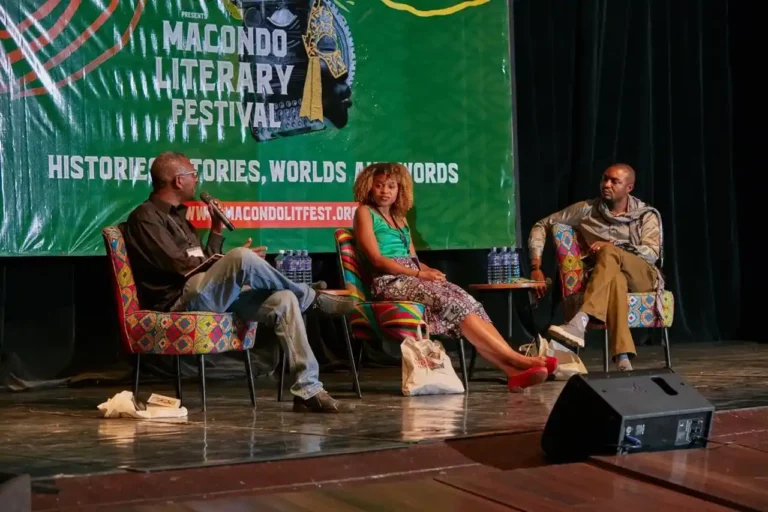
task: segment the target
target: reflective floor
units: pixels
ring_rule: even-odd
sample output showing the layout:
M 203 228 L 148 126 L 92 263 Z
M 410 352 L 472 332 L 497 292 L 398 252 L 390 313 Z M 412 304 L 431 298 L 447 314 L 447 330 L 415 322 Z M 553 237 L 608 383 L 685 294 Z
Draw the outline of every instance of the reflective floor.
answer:
M 257 380 L 258 408 L 251 408 L 245 380 L 208 380 L 208 413 L 201 413 L 197 380 L 184 381 L 185 403 L 191 413 L 185 421 L 100 419 L 96 406 L 131 385 L 103 387 L 95 386 L 0 394 L 0 466 L 4 472 L 27 473 L 36 478 L 103 473 L 138 472 L 265 461 L 391 449 L 460 437 L 541 430 L 562 387 L 562 382 L 549 382 L 520 394 L 510 394 L 500 380 L 501 375 L 488 369 L 477 372 L 468 395 L 405 398 L 400 395 L 400 373 L 398 369 L 364 370 L 362 377 L 363 400 L 352 394 L 349 375 L 343 372 L 321 376 L 331 394 L 357 406 L 353 413 L 341 415 L 296 414 L 291 411 L 291 396 L 286 390 L 282 404 L 276 401 L 275 381 L 269 376 Z M 675 347 L 674 358 L 676 369 L 720 410 L 768 405 L 768 346 L 752 344 L 692 344 Z M 139 396 L 145 399 L 153 392 L 174 396 L 172 382 L 143 383 Z M 636 367 L 658 367 L 662 361 L 660 349 L 642 347 L 643 360 Z M 599 370 L 602 356 L 598 349 L 582 353 L 590 370 Z

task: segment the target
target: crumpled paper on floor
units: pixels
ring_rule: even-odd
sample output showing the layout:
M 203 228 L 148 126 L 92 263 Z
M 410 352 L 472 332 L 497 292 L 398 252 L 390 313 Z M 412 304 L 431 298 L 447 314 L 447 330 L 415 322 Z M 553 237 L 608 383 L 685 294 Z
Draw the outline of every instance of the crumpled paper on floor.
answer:
M 122 391 L 96 407 L 101 411 L 104 418 L 119 418 L 152 419 L 183 418 L 188 416 L 188 412 L 184 406 L 174 407 L 158 406 L 150 404 L 146 405 L 146 410 L 141 410 L 137 404 L 131 391 Z

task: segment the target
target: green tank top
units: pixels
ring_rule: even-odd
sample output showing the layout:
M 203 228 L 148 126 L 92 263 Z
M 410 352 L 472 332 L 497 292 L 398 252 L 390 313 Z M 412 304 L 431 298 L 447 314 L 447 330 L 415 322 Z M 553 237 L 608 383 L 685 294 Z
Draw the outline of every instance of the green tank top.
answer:
M 369 208 L 372 218 L 374 235 L 377 241 L 380 253 L 384 257 L 391 258 L 410 257 L 410 246 L 411 238 L 410 231 L 408 226 L 402 226 L 399 230 L 389 225 L 379 213 Z M 402 238 L 403 233 L 405 237 L 405 244 Z

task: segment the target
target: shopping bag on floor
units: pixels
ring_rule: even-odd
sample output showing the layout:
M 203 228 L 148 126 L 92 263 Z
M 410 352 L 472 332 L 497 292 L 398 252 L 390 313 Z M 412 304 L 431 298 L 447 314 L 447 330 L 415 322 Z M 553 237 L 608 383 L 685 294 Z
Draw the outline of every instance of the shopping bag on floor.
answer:
M 558 361 L 558 368 L 554 374 L 555 380 L 567 380 L 572 376 L 576 374 L 584 374 L 588 373 L 585 366 L 577 354 L 563 345 L 553 340 L 547 340 L 538 334 L 538 351 L 535 343 L 531 343 L 520 347 L 520 352 L 530 357 L 538 357 L 545 356 L 556 357 Z
M 451 394 L 465 393 L 464 385 L 454 370 L 450 359 L 442 344 L 438 341 L 429 339 L 428 325 L 421 323 L 417 330 L 418 339 L 409 336 L 405 338 L 401 344 L 402 360 L 402 392 L 404 396 Z M 423 331 L 427 337 L 421 336 Z

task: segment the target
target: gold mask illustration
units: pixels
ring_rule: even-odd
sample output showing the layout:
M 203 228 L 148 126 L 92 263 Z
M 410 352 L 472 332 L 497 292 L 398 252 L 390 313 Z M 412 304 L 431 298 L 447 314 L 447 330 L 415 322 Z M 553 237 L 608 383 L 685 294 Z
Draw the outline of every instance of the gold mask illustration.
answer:
M 319 121 L 323 120 L 322 89 L 320 60 L 324 61 L 333 78 L 338 78 L 348 71 L 340 50 L 332 12 L 322 0 L 313 0 L 307 31 L 302 37 L 309 61 L 301 109 L 300 116 Z

